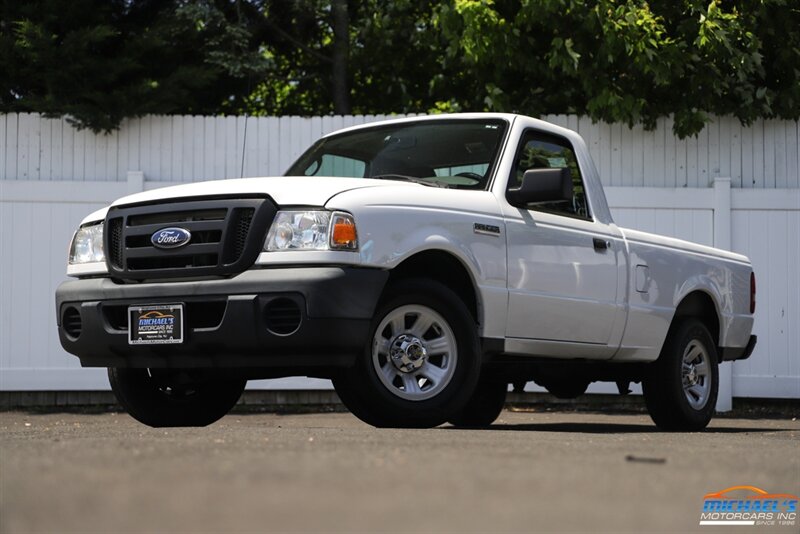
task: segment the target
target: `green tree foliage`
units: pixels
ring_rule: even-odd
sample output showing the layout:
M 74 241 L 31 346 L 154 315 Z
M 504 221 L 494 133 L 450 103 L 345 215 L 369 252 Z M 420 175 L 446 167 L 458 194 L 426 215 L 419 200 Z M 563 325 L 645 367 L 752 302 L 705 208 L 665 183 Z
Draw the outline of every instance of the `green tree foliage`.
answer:
M 447 71 L 443 66 L 446 43 L 434 21 L 440 3 L 422 0 L 365 0 L 360 2 L 349 1 L 349 54 L 347 60 L 350 111 L 363 114 L 397 112 L 424 112 L 449 98 L 450 78 L 458 73 Z M 301 115 L 338 113 L 333 98 L 333 71 L 342 66 L 333 62 L 335 41 L 330 0 L 309 0 L 302 2 L 269 1 L 264 7 L 266 32 L 262 33 L 266 53 L 275 66 L 274 74 L 259 82 L 248 104 L 250 113 Z
M 800 5 L 790 0 L 736 1 L 700 0 L 600 0 L 589 2 L 570 0 L 485 1 L 459 0 L 439 10 L 439 23 L 449 44 L 448 56 L 462 62 L 472 75 L 471 101 L 459 103 L 463 106 L 534 113 L 585 113 L 594 119 L 653 127 L 657 117 L 674 114 L 676 132 L 683 136 L 698 132 L 708 119 L 708 114 L 733 114 L 746 124 L 756 118 L 777 116 L 796 119 L 800 113 Z
M 180 2 L 113 0 L 46 0 L 28 1 L 6 0 L 2 5 L 0 27 L 0 103 L 3 111 L 37 111 L 49 116 L 68 116 L 75 125 L 98 131 L 116 129 L 123 118 L 151 113 L 218 113 L 235 107 L 249 92 L 249 76 L 265 76 L 269 66 L 247 28 L 241 23 L 235 6 L 227 2 Z
M 255 31 L 264 55 L 273 66 L 267 76 L 257 79 L 245 106 L 240 110 L 256 114 L 275 114 L 302 115 L 338 113 L 345 114 L 350 112 L 349 104 L 337 110 L 334 105 L 333 90 L 334 69 L 338 68 L 348 72 L 350 63 L 347 57 L 335 64 L 332 0 L 310 0 L 291 2 L 279 1 L 261 3 L 250 14 L 256 27 Z M 354 13 L 351 7 L 347 12 L 351 18 Z M 346 96 L 350 97 L 350 91 L 345 87 Z
M 601 120 L 653 127 L 658 117 L 673 115 L 676 132 L 682 136 L 696 134 L 713 115 L 735 115 L 745 124 L 759 117 L 800 118 L 800 4 L 795 0 L 360 0 L 39 0 L 23 3 L 5 0 L 0 27 L 0 101 L 4 110 L 33 110 L 55 115 L 68 114 L 80 125 L 102 130 L 116 127 L 123 117 L 152 113 L 217 113 L 298 114 L 418 112 L 498 110 L 530 114 L 575 113 Z

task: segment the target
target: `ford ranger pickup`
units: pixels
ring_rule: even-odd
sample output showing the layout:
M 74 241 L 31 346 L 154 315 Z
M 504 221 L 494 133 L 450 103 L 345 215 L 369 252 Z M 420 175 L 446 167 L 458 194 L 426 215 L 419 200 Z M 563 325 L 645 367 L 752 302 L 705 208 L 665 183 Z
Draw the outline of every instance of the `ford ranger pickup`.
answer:
M 281 176 L 196 183 L 148 191 L 122 198 L 83 219 L 70 245 L 67 274 L 75 279 L 61 284 L 55 295 L 60 344 L 86 367 L 107 367 L 113 393 L 132 417 L 150 426 L 203 426 L 218 420 L 236 404 L 248 380 L 299 375 L 331 379 L 342 402 L 361 420 L 379 427 L 429 427 L 446 423 L 470 427 L 489 426 L 502 411 L 510 383 L 519 389 L 532 380 L 559 398 L 578 398 L 593 381 L 611 381 L 625 394 L 631 383 L 641 383 L 646 405 L 657 427 L 688 432 L 706 427 L 715 411 L 721 363 L 749 357 L 754 347 L 755 276 L 747 256 L 615 225 L 597 171 L 582 138 L 573 131 L 525 116 L 505 114 L 454 114 L 387 121 L 345 129 L 320 138 Z

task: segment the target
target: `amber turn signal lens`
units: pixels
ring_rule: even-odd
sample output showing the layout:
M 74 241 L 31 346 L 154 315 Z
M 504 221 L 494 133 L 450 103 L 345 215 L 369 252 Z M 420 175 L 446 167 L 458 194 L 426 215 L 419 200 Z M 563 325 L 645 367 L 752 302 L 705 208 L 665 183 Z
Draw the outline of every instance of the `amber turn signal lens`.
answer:
M 336 245 L 346 245 L 354 241 L 356 237 L 355 229 L 354 225 L 345 223 L 334 224 L 333 240 Z
M 344 214 L 335 214 L 332 226 L 331 241 L 332 248 L 353 250 L 358 249 L 356 228 L 352 216 Z

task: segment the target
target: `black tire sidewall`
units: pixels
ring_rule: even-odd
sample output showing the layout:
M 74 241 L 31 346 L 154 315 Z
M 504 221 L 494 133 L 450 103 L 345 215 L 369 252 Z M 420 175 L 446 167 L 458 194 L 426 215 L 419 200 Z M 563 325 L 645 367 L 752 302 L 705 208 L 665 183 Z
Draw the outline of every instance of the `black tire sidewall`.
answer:
M 439 283 L 422 279 L 411 279 L 397 282 L 388 288 L 378 306 L 369 330 L 369 335 L 366 346 L 358 358 L 355 366 L 344 373 L 342 388 L 348 399 L 347 403 L 357 416 L 376 426 L 436 426 L 443 423 L 467 403 L 476 387 L 480 373 L 480 351 L 476 324 L 463 302 L 447 287 Z M 426 400 L 414 401 L 401 398 L 389 391 L 377 374 L 373 365 L 372 342 L 377 328 L 388 313 L 399 307 L 412 304 L 421 305 L 436 311 L 448 324 L 454 333 L 458 356 L 454 373 L 446 387 L 436 396 Z
M 707 426 L 714 414 L 719 389 L 719 372 L 716 346 L 707 328 L 698 319 L 688 318 L 680 320 L 671 330 L 661 355 L 643 384 L 646 403 L 653 419 L 658 426 L 666 430 L 691 431 L 701 430 Z M 693 408 L 686 397 L 683 386 L 682 375 L 683 354 L 688 344 L 695 340 L 701 342 L 708 357 L 709 375 L 712 381 L 706 404 L 700 409 Z
M 172 399 L 159 390 L 155 380 L 150 377 L 147 369 L 127 368 L 108 368 L 108 374 L 112 390 L 122 407 L 137 421 L 152 427 L 206 426 L 216 421 L 228 413 L 238 400 L 246 384 L 245 380 L 206 381 L 197 385 L 197 391 L 193 396 L 177 399 Z
M 679 349 L 673 361 L 673 366 L 671 370 L 674 376 L 674 393 L 678 398 L 683 418 L 693 426 L 700 426 L 705 427 L 708 421 L 713 417 L 717 400 L 719 384 L 719 377 L 717 359 L 717 351 L 709 333 L 705 326 L 697 320 L 689 323 L 679 345 Z M 705 405 L 699 410 L 694 408 L 690 405 L 683 388 L 682 379 L 682 356 L 687 344 L 695 339 L 702 343 L 708 356 L 709 375 L 712 381 L 708 399 Z
M 486 376 L 482 376 L 475 391 L 465 406 L 454 415 L 449 418 L 449 422 L 454 426 L 468 428 L 478 428 L 490 426 L 497 418 L 504 409 L 507 396 L 508 383 Z

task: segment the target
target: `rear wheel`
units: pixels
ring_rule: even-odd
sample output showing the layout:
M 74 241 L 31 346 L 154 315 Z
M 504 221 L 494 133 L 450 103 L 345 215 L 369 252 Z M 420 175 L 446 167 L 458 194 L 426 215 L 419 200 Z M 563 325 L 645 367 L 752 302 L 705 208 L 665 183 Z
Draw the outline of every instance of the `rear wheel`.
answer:
M 465 406 L 449 419 L 450 424 L 458 427 L 473 428 L 489 427 L 498 417 L 504 408 L 507 394 L 508 385 L 505 381 L 501 381 L 491 377 L 482 377 L 474 393 Z
M 476 324 L 463 302 L 446 286 L 429 280 L 413 279 L 398 282 L 389 287 L 379 306 L 372 324 L 370 342 L 352 368 L 342 370 L 333 379 L 336 390 L 344 404 L 355 415 L 367 423 L 381 427 L 432 427 L 443 423 L 466 404 L 475 388 L 480 370 L 479 348 Z
M 133 418 L 146 425 L 154 427 L 206 426 L 216 421 L 229 412 L 239 399 L 246 384 L 246 380 L 218 380 L 205 377 L 195 371 L 118 368 L 109 368 L 108 373 L 110 384 L 117 399 L 122 406 Z
M 718 359 L 715 344 L 706 327 L 696 318 L 685 318 L 673 325 L 658 360 L 652 364 L 649 372 L 643 382 L 643 391 L 647 407 L 652 419 L 659 428 L 670 431 L 698 431 L 706 427 L 713 416 L 718 394 Z

